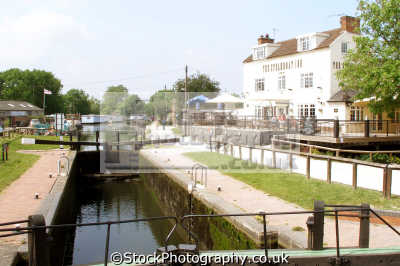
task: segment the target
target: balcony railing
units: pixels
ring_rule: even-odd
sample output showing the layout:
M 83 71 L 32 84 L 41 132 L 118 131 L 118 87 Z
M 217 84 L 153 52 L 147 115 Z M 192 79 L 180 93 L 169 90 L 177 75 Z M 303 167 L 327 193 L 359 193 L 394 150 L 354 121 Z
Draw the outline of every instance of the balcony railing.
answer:
M 266 130 L 285 133 L 339 138 L 364 137 L 379 137 L 400 136 L 400 120 L 368 120 L 356 121 L 346 120 L 324 119 L 302 118 L 277 119 L 272 117 L 242 116 L 226 116 L 222 114 L 215 114 L 210 117 L 202 115 L 194 115 L 192 114 L 189 119 L 188 124 L 194 126 L 223 126 L 232 128 L 251 129 Z

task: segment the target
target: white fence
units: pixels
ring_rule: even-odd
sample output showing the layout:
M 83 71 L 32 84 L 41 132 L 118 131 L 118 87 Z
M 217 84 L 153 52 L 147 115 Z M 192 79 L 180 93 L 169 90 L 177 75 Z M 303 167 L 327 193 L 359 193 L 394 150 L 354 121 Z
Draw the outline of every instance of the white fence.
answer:
M 345 158 L 304 153 L 291 150 L 286 150 L 254 147 L 217 143 L 216 150 L 220 153 L 224 153 L 232 156 L 238 159 L 247 160 L 272 168 L 278 168 L 287 170 L 304 175 L 308 178 L 312 178 L 322 180 L 329 183 L 334 182 L 340 183 L 352 186 L 355 188 L 359 187 L 383 192 L 385 197 L 390 198 L 390 194 L 400 195 L 400 167 L 397 165 L 389 165 L 364 161 Z

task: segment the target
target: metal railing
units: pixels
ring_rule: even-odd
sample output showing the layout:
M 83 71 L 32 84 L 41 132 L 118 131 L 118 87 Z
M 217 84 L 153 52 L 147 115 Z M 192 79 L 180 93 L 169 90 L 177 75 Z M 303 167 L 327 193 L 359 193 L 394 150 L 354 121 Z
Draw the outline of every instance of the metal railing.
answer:
M 199 252 L 200 242 L 200 238 L 191 230 L 186 227 L 184 221 L 188 219 L 199 218 L 211 218 L 242 217 L 255 216 L 262 217 L 263 233 L 263 247 L 265 255 L 268 257 L 267 235 L 267 216 L 286 215 L 311 214 L 315 215 L 330 216 L 335 217 L 336 249 L 336 259 L 340 260 L 339 217 L 357 217 L 362 218 L 362 212 L 368 212 L 368 218 L 371 212 L 374 215 L 382 222 L 398 235 L 400 236 L 400 232 L 372 209 L 364 206 L 348 205 L 324 205 L 323 209 L 307 211 L 279 212 L 238 213 L 234 214 L 193 214 L 180 217 L 172 216 L 165 216 L 126 220 L 90 223 L 76 224 L 44 225 L 32 225 L 31 220 L 25 220 L 3 223 L 0 226 L 13 225 L 23 223 L 28 223 L 29 225 L 25 227 L 11 228 L 0 228 L 0 233 L 7 232 L 12 232 L 14 233 L 0 234 L 0 237 L 7 237 L 29 233 L 33 235 L 39 232 L 45 233 L 45 229 L 69 228 L 104 225 L 107 225 L 107 231 L 104 255 L 104 265 L 108 264 L 109 247 L 110 243 L 111 225 L 118 224 L 141 222 L 145 222 L 161 220 L 172 220 L 175 222 L 164 241 L 165 252 L 168 252 L 168 243 L 179 224 L 194 240 L 196 244 L 195 252 Z M 341 214 L 341 212 L 360 212 L 360 215 L 346 214 Z M 46 245 L 34 245 L 38 248 L 47 248 Z M 324 207 L 331 207 L 335 209 L 324 209 Z M 323 230 L 323 218 L 322 220 L 322 232 Z
M 204 186 L 205 187 L 207 187 L 207 171 L 208 167 L 205 166 L 198 163 L 197 163 L 192 166 L 191 176 L 194 183 L 194 187 L 196 187 L 198 179 L 197 176 L 198 170 L 200 171 L 201 175 L 200 184 Z
M 384 137 L 400 135 L 400 120 L 363 120 L 359 121 L 347 120 L 304 118 L 288 118 L 270 117 L 248 116 L 236 116 L 219 114 L 214 116 L 209 117 L 190 115 L 189 124 L 193 126 L 222 126 L 236 128 L 270 130 L 275 132 L 292 133 L 315 136 L 336 137 L 334 138 L 344 137 L 348 138 L 355 137 L 366 137 L 377 136 Z

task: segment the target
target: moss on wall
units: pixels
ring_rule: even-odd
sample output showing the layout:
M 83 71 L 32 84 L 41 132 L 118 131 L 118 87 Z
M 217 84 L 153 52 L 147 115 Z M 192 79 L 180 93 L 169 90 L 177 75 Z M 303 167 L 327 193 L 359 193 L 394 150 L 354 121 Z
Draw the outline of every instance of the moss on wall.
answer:
M 185 226 L 189 228 L 190 224 L 192 232 L 199 238 L 202 248 L 217 250 L 238 249 L 253 249 L 258 247 L 256 243 L 252 240 L 244 233 L 239 230 L 226 219 L 221 217 L 201 217 L 185 220 Z M 185 188 L 175 182 L 165 174 L 161 173 L 142 173 L 141 175 L 147 187 L 151 187 L 152 195 L 160 205 L 160 207 L 164 210 L 166 215 L 181 216 L 190 214 L 190 196 Z M 192 197 L 192 214 L 214 214 L 215 212 L 198 199 Z M 141 156 L 139 164 L 148 166 L 152 164 Z

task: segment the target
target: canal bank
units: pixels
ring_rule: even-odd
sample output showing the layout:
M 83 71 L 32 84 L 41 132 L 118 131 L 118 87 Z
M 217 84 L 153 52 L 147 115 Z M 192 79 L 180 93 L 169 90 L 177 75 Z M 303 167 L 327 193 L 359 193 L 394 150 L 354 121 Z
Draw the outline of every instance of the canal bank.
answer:
M 191 166 L 184 169 L 176 169 L 171 167 L 170 160 L 165 157 L 160 161 L 155 155 L 158 153 L 166 154 L 167 149 L 152 149 L 150 150 L 141 150 L 141 163 L 147 162 L 146 167 L 141 169 L 146 184 L 151 187 L 154 192 L 157 199 L 165 205 L 166 211 L 172 215 L 181 216 L 192 214 L 232 214 L 245 213 L 244 210 L 224 200 L 216 194 L 206 189 L 195 188 L 191 195 L 188 193 L 188 185 L 193 183 L 191 176 L 186 172 Z M 217 250 L 218 249 L 253 249 L 262 247 L 264 242 L 262 223 L 254 217 L 246 216 L 218 218 L 195 218 L 191 219 L 191 228 L 202 244 L 202 248 Z M 267 247 L 272 248 L 278 248 L 278 233 L 268 225 Z M 191 203 L 192 207 L 190 212 L 190 196 L 192 195 Z M 298 247 L 292 243 L 287 247 Z

